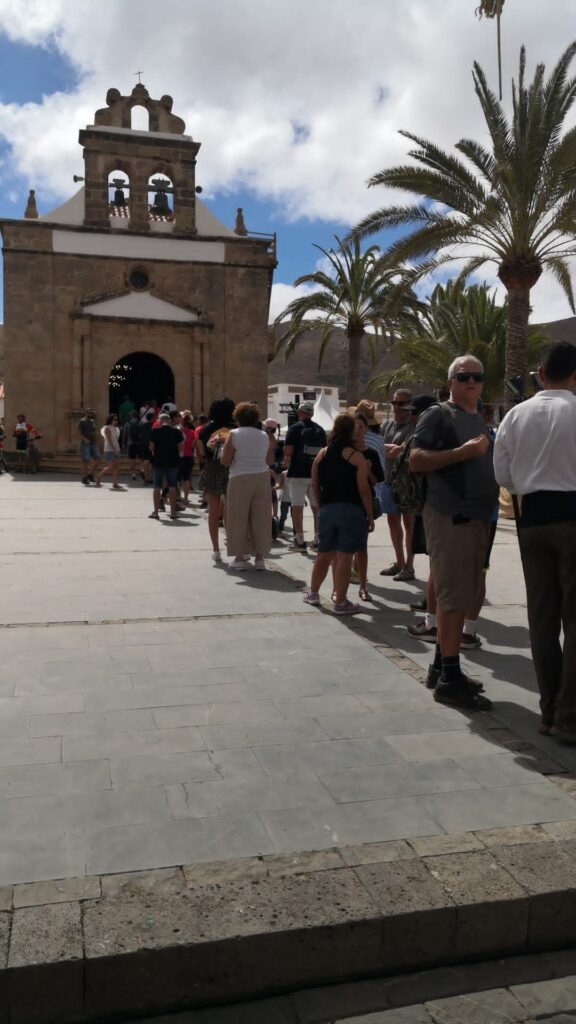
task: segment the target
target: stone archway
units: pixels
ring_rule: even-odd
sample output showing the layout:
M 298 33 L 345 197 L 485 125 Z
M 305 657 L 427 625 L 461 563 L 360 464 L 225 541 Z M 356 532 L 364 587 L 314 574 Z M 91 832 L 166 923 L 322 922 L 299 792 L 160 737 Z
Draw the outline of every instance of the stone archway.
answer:
M 125 396 L 129 397 L 139 409 L 147 399 L 155 399 L 160 406 L 168 400 L 174 401 L 175 391 L 175 383 L 173 371 L 168 363 L 158 355 L 144 351 L 135 351 L 121 357 L 110 370 L 108 385 L 109 395 L 109 412 L 116 412 Z

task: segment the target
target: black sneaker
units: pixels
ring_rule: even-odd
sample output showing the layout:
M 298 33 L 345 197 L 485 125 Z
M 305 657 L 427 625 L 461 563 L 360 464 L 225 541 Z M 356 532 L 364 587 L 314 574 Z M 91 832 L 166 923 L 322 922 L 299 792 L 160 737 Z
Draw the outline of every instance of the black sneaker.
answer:
M 441 677 L 441 670 L 434 667 L 434 665 L 429 665 L 427 676 L 425 683 L 426 688 L 434 691 Z M 485 686 L 481 683 L 468 677 L 463 673 L 461 673 L 461 678 L 472 691 L 478 693 L 483 692 Z
M 95 483 L 94 475 L 91 473 L 89 474 L 88 474 L 87 478 L 90 483 Z
M 84 476 L 81 480 L 82 484 L 85 486 L 89 486 L 90 482 L 90 480 L 88 476 Z
M 439 680 L 434 691 L 434 700 L 448 706 L 470 710 L 488 710 L 492 708 L 492 702 L 478 691 L 477 687 L 473 688 L 470 684 L 472 680 L 462 674 L 459 678 L 449 683 Z
M 410 603 L 409 606 L 412 611 L 422 611 L 427 612 L 427 602 L 426 598 L 423 598 Z

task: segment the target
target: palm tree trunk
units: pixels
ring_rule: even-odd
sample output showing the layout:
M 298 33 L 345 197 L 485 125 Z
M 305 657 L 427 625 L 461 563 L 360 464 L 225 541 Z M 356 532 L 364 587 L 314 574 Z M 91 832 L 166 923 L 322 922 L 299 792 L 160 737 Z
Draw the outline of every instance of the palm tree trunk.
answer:
M 508 302 L 506 336 L 505 379 L 520 376 L 525 381 L 528 369 L 528 326 L 530 307 L 530 288 L 508 288 Z
M 360 370 L 361 344 L 364 333 L 351 330 L 347 332 L 348 352 L 348 358 L 346 374 L 346 400 L 349 405 L 356 405 L 360 397 Z

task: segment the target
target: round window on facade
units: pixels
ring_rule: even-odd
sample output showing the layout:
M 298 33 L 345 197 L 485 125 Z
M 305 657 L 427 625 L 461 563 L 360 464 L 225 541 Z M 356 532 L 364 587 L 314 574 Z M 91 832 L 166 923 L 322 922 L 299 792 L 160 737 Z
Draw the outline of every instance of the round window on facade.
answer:
M 147 288 L 149 284 L 149 278 L 147 273 L 143 270 L 135 270 L 131 272 L 129 280 L 131 287 L 137 290 L 142 290 Z

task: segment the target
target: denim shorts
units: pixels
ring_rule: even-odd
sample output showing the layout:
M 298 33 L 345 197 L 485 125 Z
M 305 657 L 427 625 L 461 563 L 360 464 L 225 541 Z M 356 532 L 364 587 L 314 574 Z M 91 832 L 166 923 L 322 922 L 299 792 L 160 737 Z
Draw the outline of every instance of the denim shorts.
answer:
M 333 551 L 350 554 L 367 550 L 368 526 L 364 508 L 356 504 L 347 503 L 330 503 L 320 507 L 318 522 L 318 553 L 327 553 Z
M 100 457 L 100 452 L 96 442 L 81 442 L 80 447 L 80 452 L 82 461 L 87 462 L 91 460 L 98 460 Z
M 117 461 L 120 457 L 120 452 L 110 451 L 105 451 L 104 456 L 105 461 L 109 463 L 113 463 Z
M 388 484 L 383 482 L 376 485 L 376 493 L 383 515 L 399 515 L 401 514 L 400 510 L 394 501 L 391 488 Z
M 178 469 L 176 466 L 170 467 L 159 467 L 153 466 L 153 484 L 154 488 L 162 488 L 165 482 L 167 487 L 171 488 L 175 488 L 177 484 Z

